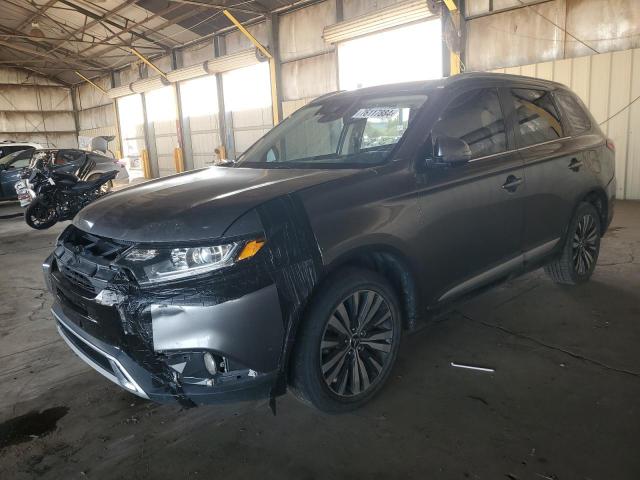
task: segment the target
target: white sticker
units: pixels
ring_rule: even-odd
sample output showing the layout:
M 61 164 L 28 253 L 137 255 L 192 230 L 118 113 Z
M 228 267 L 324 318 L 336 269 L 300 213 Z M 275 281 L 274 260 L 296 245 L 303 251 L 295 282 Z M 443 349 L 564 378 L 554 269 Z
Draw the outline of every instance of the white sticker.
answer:
M 389 108 L 380 107 L 376 108 L 363 108 L 359 110 L 354 114 L 352 118 L 391 118 L 397 116 L 399 112 L 399 108 Z

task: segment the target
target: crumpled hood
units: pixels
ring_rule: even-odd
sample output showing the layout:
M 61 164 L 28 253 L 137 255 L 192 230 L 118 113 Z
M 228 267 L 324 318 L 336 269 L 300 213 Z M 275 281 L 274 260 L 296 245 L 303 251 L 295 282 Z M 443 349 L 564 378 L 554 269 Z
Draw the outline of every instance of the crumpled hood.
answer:
M 73 222 L 76 227 L 99 236 L 135 242 L 177 242 L 216 238 L 221 236 L 234 220 L 247 211 L 273 198 L 328 181 L 354 174 L 358 170 L 346 170 L 264 169 L 212 167 L 149 182 L 111 194 L 87 206 L 76 215 Z

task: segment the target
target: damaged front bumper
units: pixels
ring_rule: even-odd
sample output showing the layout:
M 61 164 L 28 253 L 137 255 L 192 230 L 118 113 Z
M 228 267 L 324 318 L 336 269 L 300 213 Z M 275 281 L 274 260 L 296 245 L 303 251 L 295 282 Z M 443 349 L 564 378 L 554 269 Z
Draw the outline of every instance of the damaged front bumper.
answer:
M 255 399 L 268 397 L 277 378 L 284 333 L 277 289 L 273 283 L 245 293 L 239 297 L 217 303 L 211 301 L 211 293 L 203 293 L 199 300 L 192 295 L 179 294 L 170 298 L 162 291 L 141 293 L 133 288 L 128 296 L 111 290 L 109 281 L 99 265 L 86 265 L 86 261 L 59 247 L 43 264 L 45 280 L 55 299 L 52 311 L 59 333 L 72 350 L 83 360 L 107 378 L 134 394 L 161 403 L 204 404 Z
M 129 391 L 158 402 L 177 402 L 185 406 L 270 397 L 270 405 L 275 412 L 275 397 L 284 394 L 287 388 L 287 365 L 306 304 L 317 284 L 322 267 L 320 251 L 300 199 L 293 194 L 268 201 L 237 219 L 225 232 L 225 238 L 234 241 L 244 236 L 258 234 L 267 241 L 252 259 L 208 274 L 161 285 L 141 287 L 117 262 L 132 243 L 95 236 L 71 225 L 59 238 L 56 248 L 43 265 L 45 281 L 55 300 L 53 311 L 61 334 L 75 352 L 97 370 Z

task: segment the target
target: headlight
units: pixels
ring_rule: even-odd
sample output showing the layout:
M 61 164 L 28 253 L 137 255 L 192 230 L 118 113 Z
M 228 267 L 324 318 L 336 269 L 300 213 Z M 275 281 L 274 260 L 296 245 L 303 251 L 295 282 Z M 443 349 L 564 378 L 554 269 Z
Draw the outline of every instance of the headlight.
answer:
M 157 283 L 174 280 L 197 275 L 220 269 L 232 265 L 236 262 L 251 257 L 257 253 L 264 244 L 264 240 L 253 240 L 248 242 L 237 242 L 221 245 L 165 249 L 161 248 L 142 248 L 134 247 L 127 252 L 119 263 L 130 269 L 141 285 Z

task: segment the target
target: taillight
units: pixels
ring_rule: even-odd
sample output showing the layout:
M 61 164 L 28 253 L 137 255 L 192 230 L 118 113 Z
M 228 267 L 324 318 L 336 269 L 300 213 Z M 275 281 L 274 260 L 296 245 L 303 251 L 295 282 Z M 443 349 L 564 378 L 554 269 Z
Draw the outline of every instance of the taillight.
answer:
M 615 153 L 615 144 L 612 139 L 607 138 L 606 143 L 606 147 L 614 153 Z

